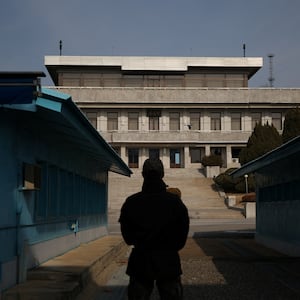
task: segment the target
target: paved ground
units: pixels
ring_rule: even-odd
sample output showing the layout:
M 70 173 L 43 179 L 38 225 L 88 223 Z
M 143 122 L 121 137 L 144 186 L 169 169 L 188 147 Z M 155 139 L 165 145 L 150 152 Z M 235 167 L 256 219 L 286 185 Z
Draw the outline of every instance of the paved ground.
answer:
M 211 299 L 215 300 L 222 299 L 247 299 L 278 300 L 300 299 L 300 258 L 289 258 L 255 243 L 254 237 L 255 227 L 255 219 L 245 219 L 238 210 L 228 210 L 224 205 L 224 201 L 212 191 L 211 183 L 201 177 L 191 188 L 187 184 L 184 193 L 187 205 L 191 214 L 189 238 L 185 248 L 180 252 L 181 256 L 183 272 L 182 280 L 184 288 L 184 299 L 188 300 Z M 3 300 L 37 299 L 46 300 L 125 300 L 128 278 L 125 272 L 130 249 L 124 243 L 120 235 L 120 228 L 117 222 L 120 206 L 115 213 L 111 214 L 109 225 L 109 235 L 79 247 L 50 260 L 28 274 L 28 281 L 19 285 L 7 291 Z M 178 187 L 178 183 L 171 178 L 167 181 Z M 155 289 L 151 300 L 159 299 Z
M 222 231 L 207 231 L 197 232 L 189 238 L 185 248 L 180 252 L 182 263 L 183 273 L 182 280 L 184 288 L 184 299 L 188 300 L 211 299 L 250 299 L 276 299 L 288 300 L 300 299 L 300 259 L 287 257 L 283 255 L 256 243 L 253 237 L 253 231 L 249 230 L 244 231 L 236 225 L 236 230 Z M 114 266 L 111 270 L 111 275 L 106 282 L 95 282 L 75 300 L 126 300 L 126 287 L 128 283 L 128 278 L 125 273 L 128 252 L 114 262 Z M 151 300 L 159 299 L 155 289 Z
M 182 263 L 183 273 L 182 280 L 184 288 L 184 299 L 188 300 L 211 299 L 267 299 L 300 300 L 300 258 L 287 257 L 256 243 L 254 239 L 255 222 L 244 219 L 239 223 L 235 220 L 218 221 L 214 220 L 199 221 L 193 219 L 188 241 L 184 249 L 180 252 Z M 119 234 L 113 234 L 83 245 L 45 263 L 38 268 L 30 271 L 28 281 L 13 288 L 6 293 L 5 300 L 21 299 L 64 300 L 125 300 L 128 281 L 125 271 L 130 248 L 125 245 Z M 154 290 L 152 300 L 158 299 L 156 290 Z

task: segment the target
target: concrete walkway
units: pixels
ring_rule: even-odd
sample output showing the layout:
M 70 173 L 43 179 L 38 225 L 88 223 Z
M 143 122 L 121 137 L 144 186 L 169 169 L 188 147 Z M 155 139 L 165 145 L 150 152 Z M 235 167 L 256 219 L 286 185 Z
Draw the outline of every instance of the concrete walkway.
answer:
M 16 286 L 6 291 L 3 295 L 2 300 L 31 300 L 35 299 L 50 300 L 65 300 L 75 299 L 85 288 L 101 278 L 103 285 L 107 280 L 106 276 L 110 275 L 110 270 L 111 264 L 121 257 L 128 248 L 123 241 L 122 236 L 106 236 L 86 244 L 84 244 L 62 255 L 48 261 L 36 268 L 28 272 L 27 281 Z
M 250 299 L 282 300 L 300 299 L 300 258 L 291 258 L 256 243 L 254 239 L 255 223 L 247 221 L 228 220 L 215 222 L 214 220 L 198 223 L 194 220 L 191 224 L 190 236 L 184 249 L 180 252 L 184 274 L 182 278 L 186 300 L 213 299 Z M 130 247 L 125 245 L 119 234 L 106 236 L 72 250 L 43 264 L 39 267 L 29 272 L 27 282 L 20 284 L 9 290 L 4 294 L 2 299 L 9 300 L 54 300 L 125 300 L 128 278 L 125 272 Z M 151 300 L 159 299 L 155 289 Z
M 120 181 L 118 176 L 110 179 L 113 185 L 118 184 L 118 189 L 110 189 L 110 196 L 116 200 L 110 205 L 109 235 L 92 242 L 83 245 L 60 256 L 50 260 L 28 273 L 28 280 L 12 288 L 4 293 L 2 300 L 23 300 L 40 299 L 44 300 L 63 299 L 91 300 L 106 299 L 123 299 L 128 279 L 125 273 L 125 269 L 127 261 L 126 255 L 128 248 L 124 243 L 120 235 L 120 229 L 117 221 L 120 208 L 127 194 L 139 191 L 141 187 L 141 176 L 136 173 L 135 180 L 127 179 Z M 255 230 L 255 219 L 246 220 L 239 211 L 230 210 L 225 206 L 224 201 L 213 187 L 213 181 L 204 177 L 195 170 L 191 173 L 186 171 L 178 170 L 166 174 L 165 181 L 171 186 L 181 188 L 183 199 L 189 210 L 191 221 L 189 237 L 193 238 L 218 235 L 222 232 L 226 234 L 253 234 Z

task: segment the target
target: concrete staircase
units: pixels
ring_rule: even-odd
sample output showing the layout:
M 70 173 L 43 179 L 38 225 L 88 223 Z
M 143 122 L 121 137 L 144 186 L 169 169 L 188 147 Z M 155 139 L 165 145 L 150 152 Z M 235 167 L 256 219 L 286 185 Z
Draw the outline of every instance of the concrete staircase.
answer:
M 182 193 L 182 199 L 189 211 L 190 219 L 240 219 L 244 217 L 240 210 L 228 209 L 215 186 L 213 181 L 211 178 L 207 178 L 197 169 L 167 169 L 165 172 L 164 182 L 170 187 L 176 187 L 180 189 Z M 130 195 L 141 190 L 143 179 L 141 173 L 141 169 L 134 169 L 134 173 L 130 178 L 112 173 L 109 174 L 109 223 L 117 223 L 121 207 L 126 198 Z

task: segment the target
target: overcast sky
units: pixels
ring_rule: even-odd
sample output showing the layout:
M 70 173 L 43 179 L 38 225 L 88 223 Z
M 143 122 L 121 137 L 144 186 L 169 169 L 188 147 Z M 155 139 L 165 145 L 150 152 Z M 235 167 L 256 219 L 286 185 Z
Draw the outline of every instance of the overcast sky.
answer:
M 269 68 L 268 54 L 274 54 L 273 67 L 274 87 L 300 87 L 300 33 L 300 0 L 294 0 L 5 0 L 0 0 L 0 71 L 45 71 L 48 77 L 41 82 L 45 85 L 53 84 L 44 66 L 44 55 L 59 55 L 59 40 L 63 40 L 63 55 L 105 55 L 172 56 L 187 56 L 228 57 L 243 56 L 243 44 L 246 44 L 246 57 L 264 57 L 264 66 L 250 81 L 250 87 L 268 86 Z

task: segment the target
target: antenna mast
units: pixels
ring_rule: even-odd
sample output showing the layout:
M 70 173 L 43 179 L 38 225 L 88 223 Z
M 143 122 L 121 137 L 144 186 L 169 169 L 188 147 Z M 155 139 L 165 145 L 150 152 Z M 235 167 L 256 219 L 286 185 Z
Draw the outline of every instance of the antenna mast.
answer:
M 59 43 L 59 47 L 60 57 L 62 54 L 62 40 L 60 40 Z
M 269 86 L 272 87 L 273 87 L 273 83 L 275 79 L 273 76 L 273 60 L 274 54 L 270 54 L 268 55 L 269 59 L 269 76 L 270 74 L 269 79 Z

